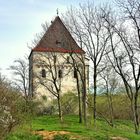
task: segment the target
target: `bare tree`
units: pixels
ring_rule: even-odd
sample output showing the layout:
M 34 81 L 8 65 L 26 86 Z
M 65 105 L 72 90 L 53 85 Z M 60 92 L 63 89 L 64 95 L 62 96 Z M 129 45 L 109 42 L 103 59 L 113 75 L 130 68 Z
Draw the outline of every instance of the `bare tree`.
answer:
M 131 103 L 131 109 L 133 113 L 133 120 L 135 128 L 135 133 L 138 134 L 139 132 L 139 125 L 138 104 L 138 98 L 140 86 L 140 67 L 139 52 L 140 40 L 139 33 L 140 29 L 139 20 L 139 16 L 140 10 L 139 12 L 140 2 L 138 1 L 133 0 L 131 1 L 127 0 L 125 1 L 121 1 L 121 0 L 116 3 L 118 4 L 120 8 L 122 8 L 123 12 L 122 16 L 118 19 L 113 18 L 111 11 L 104 10 L 105 16 L 104 14 L 104 18 L 106 22 L 106 26 L 108 30 L 108 33 L 110 37 L 110 44 L 112 52 L 109 57 L 108 57 L 112 65 L 115 70 L 121 77 L 125 86 L 126 92 Z
M 86 126 L 87 120 L 87 110 L 86 103 L 87 97 L 86 99 L 87 95 L 88 84 L 89 78 L 88 80 L 89 76 L 88 78 L 89 71 L 89 67 L 87 63 L 86 65 L 86 61 L 85 54 L 82 53 L 82 54 L 71 53 L 70 56 L 72 60 L 72 65 L 74 69 L 74 77 L 76 78 L 77 86 L 78 97 L 79 105 L 79 120 L 80 124 L 82 121 L 82 117 L 81 102 L 81 91 L 82 93 L 82 102 L 83 116 L 84 122 Z
M 70 56 L 72 60 L 72 64 L 77 73 L 77 78 L 76 76 L 77 83 L 77 87 L 79 102 L 79 120 L 82 120 L 82 115 L 80 107 L 81 98 L 80 93 L 82 88 L 82 109 L 84 122 L 86 125 L 87 121 L 87 112 L 86 110 L 87 94 L 89 83 L 89 67 L 88 65 L 90 64 L 86 64 L 86 61 L 89 62 L 89 59 L 86 58 L 86 53 L 79 54 L 71 53 L 70 52 Z M 77 16 L 78 10 L 72 7 L 67 11 L 66 15 L 63 15 L 64 21 L 66 26 L 72 34 L 81 49 L 84 49 L 85 45 L 84 38 L 84 32 L 82 32 L 82 28 L 78 21 Z M 75 59 L 74 55 L 75 56 L 76 54 L 76 59 Z M 70 18 L 67 18 L 68 17 Z
M 14 64 L 9 67 L 9 70 L 11 70 L 15 76 L 14 80 L 13 82 L 17 89 L 18 88 L 24 96 L 26 100 L 28 97 L 28 83 L 29 85 L 28 80 L 29 80 L 28 77 L 28 64 L 25 60 L 21 59 L 18 59 L 14 61 Z
M 79 123 L 82 123 L 82 114 L 81 101 L 81 93 L 80 86 L 81 88 L 78 74 L 78 68 L 79 68 L 76 62 L 75 61 L 75 60 L 71 54 L 72 62 L 72 64 L 74 68 L 74 75 L 76 79 L 77 87 L 78 97 L 78 101 L 79 105 L 78 103 L 79 107 Z
M 121 81 L 118 77 L 117 73 L 115 72 L 113 68 L 109 62 L 108 58 L 106 57 L 105 56 L 104 62 L 104 66 L 106 66 L 106 67 L 100 74 L 101 79 L 101 83 L 99 84 L 103 85 L 100 87 L 103 88 L 103 93 L 106 95 L 107 99 L 109 114 L 109 118 L 110 120 L 108 121 L 111 126 L 113 127 L 114 125 L 114 115 L 113 100 L 113 96 L 119 87 L 119 85 L 118 81 L 120 81 L 121 83 Z
M 104 67 L 101 68 L 100 64 L 105 53 L 106 46 L 108 41 L 109 37 L 105 28 L 104 27 L 104 20 L 103 20 L 101 15 L 101 11 L 91 3 L 88 2 L 88 3 L 84 5 L 80 5 L 80 8 L 78 9 L 72 8 L 67 12 L 65 17 L 66 21 L 66 24 L 71 32 L 77 40 L 81 48 L 85 48 L 86 51 L 88 55 L 92 62 L 93 66 L 93 74 L 94 96 L 93 100 L 94 106 L 93 112 L 94 122 L 96 119 L 96 104 L 97 86 L 97 79 L 100 72 L 101 71 L 102 71 Z M 67 16 L 68 18 L 68 19 L 66 18 Z
M 69 70 L 66 72 L 63 71 L 64 67 L 66 64 L 66 59 L 63 59 L 63 57 L 66 57 L 61 54 L 53 52 L 48 52 L 47 54 L 45 53 L 38 53 L 38 54 L 35 59 L 36 63 L 37 66 L 41 68 L 41 73 L 39 72 L 34 72 L 35 80 L 36 78 L 34 85 L 37 86 L 35 85 L 39 86 L 40 84 L 46 89 L 46 93 L 51 93 L 51 95 L 52 95 L 57 98 L 58 105 L 59 115 L 60 120 L 63 121 L 62 109 L 61 105 L 62 87 L 62 81 L 65 76 L 71 71 Z M 50 94 L 46 94 L 48 95 Z

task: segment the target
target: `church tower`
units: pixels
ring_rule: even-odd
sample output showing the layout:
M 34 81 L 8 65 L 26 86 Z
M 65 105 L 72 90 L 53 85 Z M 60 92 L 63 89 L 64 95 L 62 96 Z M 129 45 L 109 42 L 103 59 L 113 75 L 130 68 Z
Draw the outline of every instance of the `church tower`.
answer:
M 82 64 L 80 64 L 80 60 L 79 58 L 83 57 L 86 64 L 86 69 L 87 87 L 88 85 L 88 76 L 89 72 L 88 61 L 85 57 L 85 51 L 80 48 L 71 35 L 59 17 L 60 16 L 57 16 L 48 29 L 35 48 L 32 49 L 29 58 L 29 94 L 36 97 L 41 98 L 39 97 L 46 95 L 47 99 L 51 99 L 56 95 L 54 94 L 60 90 L 62 94 L 64 94 L 70 91 L 70 92 L 75 91 L 75 93 L 77 89 L 76 86 L 76 79 L 77 73 L 74 67 L 73 62 L 76 62 L 82 70 Z

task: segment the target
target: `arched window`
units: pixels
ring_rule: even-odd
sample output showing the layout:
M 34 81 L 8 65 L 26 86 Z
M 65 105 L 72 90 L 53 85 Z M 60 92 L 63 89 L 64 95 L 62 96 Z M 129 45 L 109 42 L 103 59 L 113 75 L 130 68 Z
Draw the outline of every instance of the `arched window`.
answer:
M 46 70 L 44 69 L 42 69 L 42 77 L 45 78 L 46 76 Z
M 62 78 L 62 73 L 63 75 L 62 70 L 59 70 L 58 73 L 58 77 L 61 78 Z

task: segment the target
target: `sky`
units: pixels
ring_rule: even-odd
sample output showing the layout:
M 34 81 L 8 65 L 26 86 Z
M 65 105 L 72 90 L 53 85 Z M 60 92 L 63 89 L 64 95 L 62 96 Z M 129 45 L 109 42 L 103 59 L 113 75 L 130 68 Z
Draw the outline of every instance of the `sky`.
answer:
M 59 14 L 64 13 L 65 13 L 66 9 L 72 5 L 76 7 L 78 7 L 79 3 L 84 3 L 88 0 L 10 0 L 8 1 L 4 0 L 0 0 L 0 73 L 1 73 L 9 78 L 10 78 L 10 73 L 11 73 L 7 68 L 11 65 L 13 65 L 13 61 L 16 59 L 23 58 L 26 56 L 24 55 L 29 55 L 30 51 L 28 47 L 27 48 L 27 44 L 31 44 L 32 41 L 37 33 L 41 32 L 42 29 L 41 24 L 46 22 L 44 21 L 50 22 L 54 19 L 57 14 L 56 15 L 56 11 L 57 7 L 59 10 Z M 108 1 L 106 0 L 95 0 L 95 3 L 102 3 Z M 92 1 L 94 0 L 90 0 L 88 1 Z

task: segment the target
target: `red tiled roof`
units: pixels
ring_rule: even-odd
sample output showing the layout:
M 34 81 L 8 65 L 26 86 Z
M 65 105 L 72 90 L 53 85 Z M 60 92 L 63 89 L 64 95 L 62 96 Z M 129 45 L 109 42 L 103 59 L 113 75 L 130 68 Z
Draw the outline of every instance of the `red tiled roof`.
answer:
M 33 51 L 44 52 L 56 52 L 69 53 L 84 53 L 84 51 L 80 49 L 70 50 L 68 50 L 64 48 L 58 48 L 60 47 L 53 48 L 41 47 L 37 47 L 33 49 Z
M 43 52 L 54 52 L 71 53 L 85 53 L 84 50 L 81 49 L 77 44 L 65 26 L 59 17 L 57 16 L 50 26 L 47 31 L 42 38 L 36 47 L 32 49 L 32 51 Z

